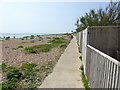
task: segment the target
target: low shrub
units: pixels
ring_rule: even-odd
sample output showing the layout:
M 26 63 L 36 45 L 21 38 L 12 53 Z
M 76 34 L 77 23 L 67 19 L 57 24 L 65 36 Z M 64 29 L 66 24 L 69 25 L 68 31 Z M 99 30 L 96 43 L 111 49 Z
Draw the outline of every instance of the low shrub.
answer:
M 19 48 L 12 48 L 12 50 L 17 50 Z
M 10 70 L 7 74 L 7 80 L 10 81 L 14 78 L 18 79 L 19 81 L 21 79 L 22 75 L 22 73 L 17 69 L 14 69 Z
M 41 70 L 35 67 L 38 65 L 31 63 L 25 63 L 27 64 L 23 64 L 20 68 L 12 67 L 13 66 L 8 67 L 4 64 L 3 64 L 6 69 L 7 67 L 6 77 L 6 81 L 2 83 L 2 90 L 7 90 L 11 89 L 9 90 L 13 89 L 12 90 L 18 87 L 22 87 L 23 86 L 19 86 L 19 82 L 23 80 L 25 80 L 25 82 L 24 82 L 27 86 L 24 87 L 29 88 L 33 88 L 37 86 L 38 80 L 37 72 Z
M 80 68 L 83 72 L 84 69 L 83 64 Z
M 82 62 L 82 56 L 79 57 Z
M 4 72 L 8 71 L 7 70 L 7 65 L 4 63 L 1 64 L 2 70 Z
M 22 65 L 20 69 L 23 70 L 30 70 L 36 67 L 38 65 L 31 63 L 26 63 Z
M 23 48 L 23 46 L 18 46 L 18 48 Z
M 35 38 L 33 34 L 32 36 L 31 34 L 30 39 L 34 39 Z
M 35 43 L 37 41 L 32 40 L 34 41 L 30 41 L 30 43 Z
M 65 43 L 61 40 L 49 40 L 48 43 L 57 44 Z
M 12 90 L 16 88 L 17 88 L 18 83 L 16 81 L 18 80 L 12 79 L 11 81 L 7 81 L 3 83 L 2 84 L 2 90 Z
M 64 44 L 59 47 L 61 48 L 66 48 L 67 46 L 68 45 Z
M 21 40 L 24 40 L 24 38 L 21 38 Z
M 47 39 L 51 39 L 51 37 L 46 37 Z
M 9 48 L 7 45 L 5 48 Z
M 4 41 L 5 40 L 0 40 L 0 41 Z
M 53 39 L 59 40 L 61 38 L 59 37 L 53 37 Z
M 25 38 L 26 40 L 30 37 L 29 36 L 25 36 L 22 38 Z
M 36 54 L 42 52 L 48 52 L 55 46 L 51 44 L 44 44 L 42 45 L 37 45 L 30 47 L 25 48 L 24 50 L 26 54 Z
M 39 37 L 39 41 L 43 40 L 43 38 L 41 37 Z
M 24 43 L 29 43 L 27 42 L 21 42 Z

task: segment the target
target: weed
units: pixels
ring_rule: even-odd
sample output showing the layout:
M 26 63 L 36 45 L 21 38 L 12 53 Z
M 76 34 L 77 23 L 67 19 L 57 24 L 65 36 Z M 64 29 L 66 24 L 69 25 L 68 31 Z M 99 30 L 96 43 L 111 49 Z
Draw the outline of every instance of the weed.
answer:
M 51 37 L 46 37 L 47 39 L 51 39 Z
M 33 34 L 32 36 L 31 34 L 30 39 L 34 39 L 35 38 Z
M 27 54 L 34 54 L 42 52 L 48 52 L 55 46 L 51 44 L 44 44 L 42 45 L 37 45 L 30 47 L 25 48 L 24 50 L 26 53 Z
M 83 65 L 79 67 L 81 68 L 80 69 L 83 71 L 84 69 Z
M 7 70 L 7 65 L 4 63 L 1 64 L 2 70 L 4 72 L 8 71 Z
M 53 39 L 59 40 L 61 38 L 57 37 L 53 37 Z
M 68 45 L 64 44 L 59 47 L 61 48 L 66 48 L 67 46 Z
M 12 88 L 12 90 L 16 88 L 18 83 L 16 81 L 12 79 L 11 81 L 7 81 L 3 83 L 2 84 L 2 90 L 11 90 Z
M 36 67 L 38 65 L 31 63 L 25 63 L 27 64 L 23 64 L 20 69 L 22 70 L 26 70 L 24 71 L 29 70 L 30 70 Z
M 49 40 L 48 43 L 56 44 L 60 44 L 64 42 L 60 40 Z
M 4 41 L 5 40 L 0 40 L 0 41 Z
M 27 42 L 21 42 L 24 43 L 29 43 Z
M 24 40 L 24 38 L 21 38 L 21 40 Z
M 34 43 L 37 42 L 33 40 L 31 41 L 30 42 L 30 43 Z
M 26 38 L 26 41 L 29 37 L 30 36 L 25 36 L 22 38 Z
M 79 57 L 82 62 L 82 56 Z
M 5 48 L 9 48 L 7 45 Z
M 19 81 L 21 79 L 22 75 L 22 73 L 17 69 L 14 69 L 10 70 L 7 74 L 7 80 L 10 81 L 14 78 L 18 79 Z
M 82 81 L 86 90 L 90 90 L 90 85 L 89 87 L 88 80 L 86 78 L 85 74 L 84 73 L 84 69 L 83 64 L 80 68 L 82 71 Z
M 23 48 L 23 46 L 18 46 L 18 48 Z
M 19 48 L 12 48 L 12 50 L 17 50 Z

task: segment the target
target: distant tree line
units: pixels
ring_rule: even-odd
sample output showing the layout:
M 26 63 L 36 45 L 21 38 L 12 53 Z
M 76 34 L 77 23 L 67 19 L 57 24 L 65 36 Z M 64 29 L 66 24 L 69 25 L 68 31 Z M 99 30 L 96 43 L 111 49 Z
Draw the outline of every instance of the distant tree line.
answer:
M 88 27 L 86 26 L 115 26 L 120 25 L 120 1 L 116 2 L 112 2 L 112 0 L 107 7 L 106 7 L 104 11 L 102 8 L 100 8 L 96 10 L 92 9 L 93 10 L 89 10 L 91 11 L 87 13 L 83 16 L 78 19 L 77 20 L 75 26 L 76 24 L 77 28 L 76 31 L 79 32 L 86 28 Z

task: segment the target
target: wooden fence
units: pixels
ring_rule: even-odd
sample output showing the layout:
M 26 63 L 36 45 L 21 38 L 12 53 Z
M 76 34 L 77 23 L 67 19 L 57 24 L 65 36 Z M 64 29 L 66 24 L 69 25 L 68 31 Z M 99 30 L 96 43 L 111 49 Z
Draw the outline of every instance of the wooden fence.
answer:
M 115 88 L 120 89 L 120 62 L 118 61 L 114 58 L 113 58 L 107 54 L 97 49 L 93 46 L 89 45 L 89 39 L 90 41 L 89 37 L 91 37 L 87 34 L 89 34 L 89 28 L 87 28 L 87 29 L 81 32 L 77 33 L 78 42 L 80 46 L 81 52 L 82 52 L 83 62 L 82 60 L 85 69 L 84 72 L 89 82 L 91 88 Z
M 86 66 L 86 75 L 88 79 L 90 86 L 94 88 L 120 88 L 120 62 L 119 62 L 113 58 L 100 51 L 89 45 L 87 45 Z

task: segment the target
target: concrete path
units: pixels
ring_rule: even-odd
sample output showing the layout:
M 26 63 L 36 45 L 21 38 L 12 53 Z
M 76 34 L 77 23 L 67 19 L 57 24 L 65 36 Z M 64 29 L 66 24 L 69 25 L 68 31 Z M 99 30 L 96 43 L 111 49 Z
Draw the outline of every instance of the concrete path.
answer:
M 78 51 L 77 40 L 76 42 L 76 37 L 74 37 L 71 41 L 70 43 L 63 54 L 61 56 L 52 73 L 47 77 L 45 79 L 42 85 L 39 87 L 37 88 L 83 88 L 83 84 L 82 82 L 80 69 L 79 69 L 81 65 L 81 62 L 79 58 L 80 54 Z

